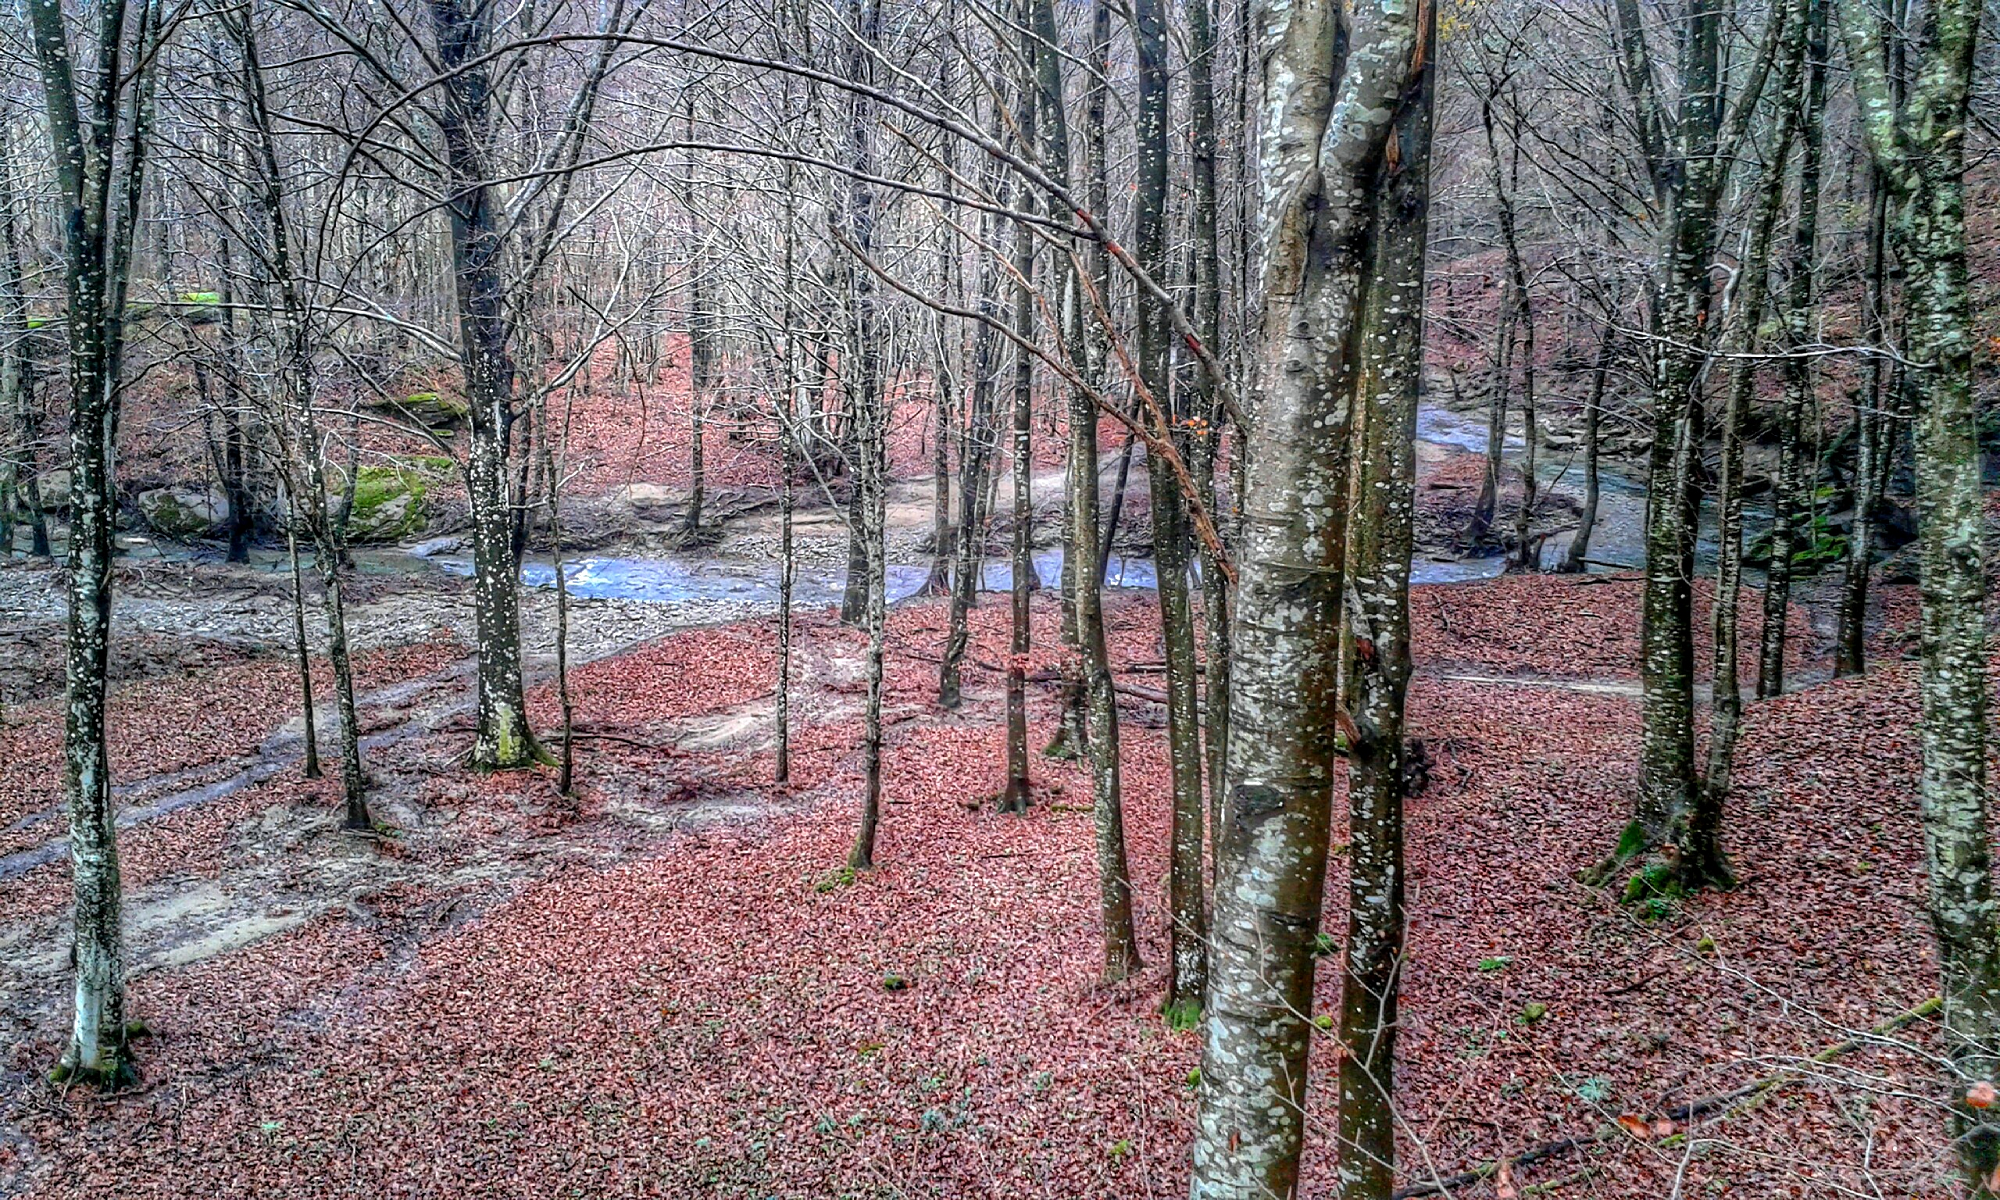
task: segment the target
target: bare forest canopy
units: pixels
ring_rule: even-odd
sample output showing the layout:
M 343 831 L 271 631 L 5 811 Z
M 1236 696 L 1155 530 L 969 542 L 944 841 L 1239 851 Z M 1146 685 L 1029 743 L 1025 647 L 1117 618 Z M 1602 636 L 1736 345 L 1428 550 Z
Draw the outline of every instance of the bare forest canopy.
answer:
M 1978 0 L 22 0 L 0 12 L 0 1000 L 0 1195 L 1334 1196 L 2000 1196 L 2000 924 L 1989 823 L 1994 442 L 2000 441 L 2000 58 Z

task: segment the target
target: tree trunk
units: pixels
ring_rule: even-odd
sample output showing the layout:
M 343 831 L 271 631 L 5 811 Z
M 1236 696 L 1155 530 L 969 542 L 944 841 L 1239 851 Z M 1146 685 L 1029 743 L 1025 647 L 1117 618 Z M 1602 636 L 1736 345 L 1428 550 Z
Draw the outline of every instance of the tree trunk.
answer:
M 318 745 L 310 655 L 304 616 L 304 595 L 303 576 L 298 555 L 297 528 L 300 519 L 296 502 L 290 489 L 286 489 L 286 539 L 293 591 L 293 630 L 300 684 L 304 737 L 304 757 L 302 773 L 306 779 L 319 779 L 322 775 L 318 752 Z
M 1343 587 L 1348 445 L 1361 279 L 1370 262 L 1373 198 L 1400 96 L 1418 81 L 1418 8 L 1398 0 L 1352 4 L 1350 54 L 1338 56 L 1340 15 L 1334 4 L 1297 4 L 1273 14 L 1265 47 L 1268 121 L 1261 150 L 1262 229 L 1269 231 L 1248 466 L 1257 481 L 1246 492 L 1233 639 L 1229 795 L 1216 850 L 1220 854 L 1191 1193 L 1198 1200 L 1268 1200 L 1297 1194 L 1314 977 L 1312 952 L 1321 912 L 1336 754 L 1338 629 Z M 1337 97 L 1344 120 L 1328 128 Z
M 112 0 L 97 11 L 101 54 L 134 64 L 130 77 L 103 67 L 81 90 L 71 71 L 72 56 L 59 5 L 30 5 L 28 22 L 44 93 L 63 217 L 71 403 L 70 426 L 71 475 L 65 670 L 64 792 L 68 811 L 74 902 L 73 932 L 74 1004 L 71 1036 L 55 1074 L 116 1087 L 132 1077 L 125 1017 L 125 973 L 120 917 L 122 896 L 107 744 L 106 705 L 115 514 L 114 451 L 121 388 L 125 298 L 151 116 L 152 56 L 159 33 L 158 0 L 147 0 L 129 20 L 125 2 Z
M 1189 539 L 1180 484 L 1165 454 L 1147 454 L 1155 560 L 1167 684 L 1167 734 L 1172 792 L 1170 894 L 1172 952 L 1166 1006 L 1169 1024 L 1189 1028 L 1197 1021 L 1206 987 L 1207 935 L 1204 888 L 1204 803 L 1200 735 L 1196 710 L 1195 641 L 1189 585 Z M 1136 0 L 1133 11 L 1139 82 L 1137 113 L 1138 187 L 1135 206 L 1134 247 L 1139 264 L 1155 279 L 1170 278 L 1166 228 L 1169 98 L 1165 0 Z M 1137 365 L 1154 416 L 1156 436 L 1185 450 L 1179 408 L 1169 377 L 1167 317 L 1157 299 L 1142 289 L 1138 304 Z
M 1031 418 L 1033 359 L 1025 349 L 1016 349 L 1011 432 L 1013 518 L 1010 561 L 1010 647 L 1006 674 L 1007 778 L 997 803 L 1001 812 L 1027 813 L 1031 798 L 1028 761 L 1025 681 L 1027 656 L 1031 647 L 1031 591 L 1035 578 L 1032 551 L 1033 516 Z M 1023 281 L 1034 278 L 1035 256 L 1032 236 L 1025 226 L 1016 225 L 1013 258 L 1015 278 L 1013 301 L 1016 336 L 1029 340 L 1034 336 L 1033 293 Z M 1033 144 L 1034 105 L 1031 92 L 1022 99 L 1023 141 Z M 1032 211 L 1029 195 L 1024 188 L 1019 201 L 1023 211 Z
M 1214 0 L 1187 0 L 1193 189 L 1192 217 L 1195 273 L 1194 326 L 1213 354 L 1222 355 L 1221 276 L 1216 168 L 1218 142 L 1213 75 L 1217 44 Z M 1205 665 L 1203 699 L 1209 830 L 1219 830 L 1224 796 L 1229 717 L 1231 595 L 1221 563 L 1204 543 L 1201 547 Z M 1193 440 L 1192 468 L 1203 508 L 1218 521 L 1218 536 L 1223 535 L 1216 482 L 1227 415 L 1220 393 L 1205 371 L 1196 372 L 1204 405 L 1204 426 Z M 1210 857 L 1208 885 L 1213 886 L 1214 860 Z
M 509 473 L 515 382 L 505 310 L 504 237 L 497 223 L 499 197 L 489 179 L 487 144 L 494 115 L 486 54 L 495 10 L 457 0 L 429 0 L 439 59 L 446 71 L 438 113 L 449 169 L 447 185 L 462 367 L 470 410 L 468 460 L 464 471 L 470 510 L 477 668 L 475 739 L 468 761 L 475 769 L 494 770 L 524 767 L 543 757 L 526 719 L 519 631 L 518 567 L 513 542 L 513 498 Z
M 713 319 L 706 290 L 706 262 L 700 246 L 701 232 L 697 224 L 691 231 L 687 289 L 690 384 L 690 491 L 681 537 L 692 542 L 700 536 L 705 488 L 705 415 L 710 397 L 713 350 Z M 683 192 L 690 220 L 695 221 L 702 210 L 696 199 L 696 154 L 689 152 Z M 695 92 L 689 88 L 686 99 L 686 122 L 689 141 L 696 140 Z
M 1841 677 L 1859 674 L 1865 669 L 1868 598 L 1877 508 L 1883 501 L 1894 439 L 1886 389 L 1889 361 L 1883 353 L 1870 356 L 1866 386 L 1859 403 L 1854 515 L 1843 572 L 1835 641 L 1834 676 Z M 1887 256 L 1889 192 L 1879 169 L 1871 169 L 1869 218 L 1866 237 L 1867 251 L 1864 343 L 1886 350 L 1891 336 L 1888 319 Z
M 1802 351 L 1812 340 L 1814 278 L 1824 119 L 1828 0 L 1806 0 L 1806 76 L 1799 117 L 1801 160 L 1798 210 L 1788 262 L 1785 326 L 1788 355 L 1784 363 L 1785 395 L 1780 426 L 1780 466 L 1773 490 L 1772 549 L 1767 571 L 1757 693 L 1760 698 L 1776 697 L 1784 692 L 1784 655 L 1793 563 L 1810 505 L 1814 471 L 1808 471 L 1807 418 L 1816 419 L 1813 367 Z
M 1343 1200 L 1390 1200 L 1395 1182 L 1394 1071 L 1399 987 L 1405 931 L 1403 851 L 1405 689 L 1410 672 L 1408 585 L 1413 542 L 1414 438 L 1422 382 L 1435 15 L 1425 17 L 1423 65 L 1398 102 L 1392 154 L 1377 186 L 1374 258 L 1361 305 L 1360 369 L 1355 389 L 1359 438 L 1355 516 L 1348 538 L 1349 614 L 1354 654 L 1349 684 L 1355 732 L 1349 761 L 1349 897 L 1340 1020 L 1339 1176 Z
M 1884 22 L 1849 1 L 1839 8 L 1871 154 L 1896 196 L 1895 246 L 1906 276 L 1910 368 L 1908 383 L 1916 399 L 1914 429 L 1922 600 L 1921 771 L 1919 796 L 1925 836 L 1929 915 L 1939 948 L 1952 1139 L 1970 1196 L 1992 1197 L 2000 1167 L 2000 1128 L 1990 1110 L 1967 1102 L 1967 1088 L 2000 1077 L 2000 907 L 1994 894 L 1987 806 L 1987 705 L 1983 501 L 1973 376 L 1974 335 L 1964 215 L 1965 134 L 1980 5 L 1972 0 L 1941 0 L 1931 6 L 1913 44 L 1912 96 L 1900 104 L 1883 66 Z
M 345 828 L 355 831 L 371 830 L 374 824 L 365 802 L 365 777 L 360 759 L 358 722 L 345 625 L 341 579 L 346 511 L 351 504 L 356 468 L 351 459 L 347 469 L 347 500 L 336 513 L 329 502 L 324 457 L 315 415 L 314 372 L 304 292 L 294 268 L 291 239 L 282 204 L 282 179 L 254 31 L 246 18 L 239 27 L 243 85 L 251 124 L 256 136 L 256 195 L 271 238 L 267 264 L 279 294 L 278 355 L 273 375 L 283 409 L 293 428 L 293 480 L 303 476 L 303 486 L 290 489 L 296 503 L 302 503 L 321 578 L 321 598 L 328 631 L 329 659 L 333 669 L 340 744 Z
M 864 808 L 849 864 L 855 870 L 872 869 L 881 802 L 882 707 L 885 629 L 885 532 L 887 400 L 881 387 L 877 302 L 874 278 L 865 268 L 850 266 L 857 358 L 856 455 L 858 462 L 854 536 L 863 547 L 864 588 L 863 616 L 868 635 L 866 663 L 867 696 L 864 720 Z M 849 77 L 865 83 L 872 75 L 872 49 L 880 42 L 880 0 L 849 0 L 848 14 L 859 39 L 849 54 Z M 849 192 L 849 218 L 855 244 L 865 254 L 872 248 L 877 201 L 871 184 L 856 178 Z M 866 172 L 870 158 L 873 105 L 856 95 L 851 131 L 857 164 Z
M 1583 446 L 1584 498 L 1579 510 L 1577 530 L 1571 539 L 1561 568 L 1562 573 L 1582 573 L 1585 569 L 1600 502 L 1600 468 L 1601 422 L 1610 367 L 1616 350 L 1615 314 L 1609 314 L 1600 335 L 1600 344 L 1584 415 Z
M 971 400 L 961 440 L 957 557 L 947 639 L 940 671 L 938 703 L 947 710 L 958 708 L 962 698 L 961 666 L 969 641 L 968 617 L 981 583 L 985 548 L 988 484 L 998 431 L 994 428 L 994 380 L 996 335 L 984 320 L 974 330 Z M 988 255 L 980 255 L 978 308 L 991 320 L 997 318 L 997 272 Z M 993 221 L 982 218 L 982 236 L 990 242 Z

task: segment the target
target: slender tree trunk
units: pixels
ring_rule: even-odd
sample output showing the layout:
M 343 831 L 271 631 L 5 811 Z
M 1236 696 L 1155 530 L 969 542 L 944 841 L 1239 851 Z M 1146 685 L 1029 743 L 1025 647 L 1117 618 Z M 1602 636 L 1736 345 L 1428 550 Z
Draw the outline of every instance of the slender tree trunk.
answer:
M 29 5 L 28 23 L 43 88 L 61 203 L 70 367 L 70 522 L 65 667 L 64 791 L 68 812 L 74 903 L 73 939 L 74 997 L 72 1033 L 55 1075 L 113 1086 L 132 1078 L 126 1021 L 120 875 L 107 743 L 106 707 L 115 516 L 114 449 L 121 390 L 125 298 L 151 118 L 152 65 L 160 18 L 157 0 L 147 0 L 132 14 L 121 0 L 97 7 L 99 60 L 96 76 L 79 86 L 59 5 Z M 132 63 L 131 76 L 124 75 L 121 60 Z
M 1105 982 L 1121 981 L 1141 966 L 1132 916 L 1131 889 L 1123 823 L 1118 714 L 1104 630 L 1098 545 L 1097 405 L 1090 393 L 1081 387 L 1068 390 L 1068 517 L 1065 530 L 1065 586 L 1072 599 L 1073 619 L 1066 636 L 1075 650 L 1074 689 L 1084 722 L 1082 734 L 1071 739 L 1087 752 L 1091 763 Z M 1070 136 L 1063 96 L 1059 33 L 1053 0 L 1030 0 L 1031 23 L 1022 47 L 1034 64 L 1041 149 L 1046 169 L 1066 188 L 1071 176 Z M 1086 314 L 1086 292 L 1072 263 L 1053 257 L 1048 265 L 1060 302 L 1064 340 L 1073 366 L 1087 379 L 1093 370 L 1094 320 Z M 1090 138 L 1101 137 L 1101 83 L 1092 83 Z
M 864 808 L 848 865 L 857 870 L 872 868 L 881 802 L 882 705 L 885 640 L 885 559 L 886 439 L 889 411 L 880 376 L 879 321 L 874 279 L 864 268 L 850 267 L 858 373 L 856 447 L 859 463 L 856 514 L 861 520 L 853 532 L 864 548 L 864 618 L 868 636 L 866 664 L 867 696 L 864 720 Z M 872 77 L 872 49 L 880 42 L 881 0 L 849 0 L 848 14 L 860 40 L 849 53 L 850 77 L 865 82 Z M 872 186 L 857 177 L 849 192 L 849 217 L 856 246 L 865 254 L 873 245 L 877 200 Z M 873 105 L 858 95 L 854 99 L 852 134 L 855 156 L 863 172 L 868 169 L 872 143 Z
M 1399 99 L 1391 155 L 1376 189 L 1374 259 L 1361 306 L 1360 370 L 1355 389 L 1360 439 L 1355 471 L 1358 500 L 1347 549 L 1353 665 L 1348 685 L 1355 731 L 1349 762 L 1349 897 L 1340 1022 L 1339 1176 L 1343 1200 L 1390 1200 L 1395 1182 L 1394 1068 L 1404 931 L 1404 698 L 1410 670 L 1408 586 L 1412 551 L 1415 421 L 1422 384 L 1432 100 L 1435 70 L 1435 10 L 1425 17 L 1423 66 Z
M 1192 1026 L 1200 1013 L 1207 971 L 1202 767 L 1195 673 L 1195 641 L 1189 583 L 1189 537 L 1180 485 L 1165 455 L 1148 453 L 1153 539 L 1166 666 L 1169 765 L 1172 791 L 1170 894 L 1172 955 L 1166 1006 L 1170 1024 Z M 1138 174 L 1133 243 L 1137 259 L 1154 279 L 1170 278 L 1166 228 L 1169 98 L 1165 0 L 1137 0 L 1133 10 L 1139 81 L 1137 113 Z M 1151 395 L 1157 437 L 1185 446 L 1176 397 L 1169 376 L 1168 320 L 1156 298 L 1142 292 L 1139 305 L 1136 357 L 1142 384 Z
M 1214 0 L 1187 0 L 1193 189 L 1192 233 L 1195 271 L 1194 322 L 1197 334 L 1218 357 L 1222 355 L 1221 304 L 1221 265 L 1216 165 L 1218 142 L 1213 74 L 1217 45 Z M 1229 714 L 1231 596 L 1225 572 L 1205 543 L 1201 548 L 1205 666 L 1203 697 L 1209 830 L 1220 829 L 1225 780 Z M 1203 427 L 1193 440 L 1192 466 L 1203 508 L 1220 522 L 1216 477 L 1220 469 L 1227 416 L 1219 391 L 1205 372 L 1197 372 L 1204 406 Z M 1214 860 L 1211 855 L 1207 883 L 1213 887 Z
M 1561 573 L 1582 573 L 1586 567 L 1601 497 L 1600 473 L 1601 423 L 1609 373 L 1616 349 L 1616 333 L 1608 318 L 1600 333 L 1600 343 L 1589 394 L 1585 407 L 1582 445 L 1584 484 L 1584 498 L 1579 510 L 1577 530 L 1570 540 L 1561 569 Z
M 1886 410 L 1888 358 L 1879 353 L 1869 358 L 1867 379 L 1857 412 L 1858 444 L 1854 486 L 1854 515 L 1843 572 L 1835 641 L 1834 676 L 1842 677 L 1859 674 L 1865 669 L 1868 597 L 1877 512 L 1885 495 L 1894 426 Z M 1889 192 L 1879 169 L 1871 169 L 1867 251 L 1864 343 L 1886 349 L 1889 341 L 1887 270 Z
M 706 260 L 701 248 L 702 233 L 698 226 L 692 229 L 688 267 L 687 315 L 690 374 L 690 489 L 682 536 L 689 541 L 700 537 L 705 493 L 705 416 L 710 397 L 713 350 L 713 320 L 706 288 Z M 687 159 L 683 193 L 691 221 L 702 211 L 696 196 L 697 156 L 691 151 Z M 695 92 L 690 88 L 686 98 L 686 125 L 690 142 L 696 140 Z
M 1781 695 L 1784 690 L 1784 658 L 1793 567 L 1811 500 L 1812 472 L 1808 468 L 1807 421 L 1815 411 L 1813 364 L 1800 353 L 1812 339 L 1814 280 L 1826 87 L 1827 33 L 1827 0 L 1806 0 L 1806 77 L 1798 121 L 1801 149 L 1799 201 L 1788 265 L 1785 326 L 1788 355 L 1784 364 L 1785 394 L 1780 425 L 1780 465 L 1773 489 L 1772 549 L 1767 571 L 1757 693 L 1760 699 Z
M 1031 591 L 1035 578 L 1032 551 L 1033 520 L 1031 419 L 1033 359 L 1025 350 L 1016 350 L 1011 433 L 1013 518 L 1010 563 L 1010 644 L 1006 675 L 1006 711 L 1007 717 L 1006 782 L 997 802 L 1001 812 L 1027 813 L 1031 799 L 1027 746 L 1026 659 L 1031 647 Z M 1013 256 L 1015 333 L 1031 341 L 1035 333 L 1033 294 L 1023 280 L 1034 279 L 1035 259 L 1033 238 L 1026 228 L 1017 225 Z M 1034 99 L 1024 88 L 1021 119 L 1024 142 L 1034 143 Z M 1031 211 L 1031 200 L 1025 188 L 1018 199 L 1023 211 Z
M 246 19 L 239 26 L 242 80 L 251 125 L 256 137 L 256 197 L 270 236 L 268 266 L 279 295 L 278 353 L 274 380 L 291 432 L 294 465 L 289 475 L 304 486 L 291 488 L 295 504 L 302 504 L 321 580 L 321 599 L 327 625 L 329 657 L 334 676 L 344 807 L 344 827 L 356 831 L 371 830 L 374 824 L 365 802 L 365 776 L 360 758 L 358 721 L 346 632 L 341 578 L 346 514 L 350 510 L 357 467 L 351 459 L 347 468 L 347 497 L 337 510 L 328 495 L 325 459 L 315 416 L 314 371 L 304 293 L 295 271 L 290 232 L 282 204 L 282 178 L 254 29 Z
M 304 615 L 304 589 L 297 542 L 297 528 L 300 518 L 296 502 L 290 489 L 286 489 L 286 539 L 293 591 L 293 605 L 294 641 L 300 678 L 300 690 L 304 727 L 304 757 L 302 773 L 305 778 L 318 780 L 322 775 L 318 752 L 318 744 L 310 654 Z
M 791 739 L 790 723 L 793 590 L 795 571 L 794 517 L 795 504 L 794 455 L 795 423 L 800 415 L 796 392 L 802 387 L 797 332 L 797 258 L 796 167 L 788 162 L 785 166 L 784 210 L 782 350 L 784 357 L 783 391 L 779 409 L 780 443 L 780 565 L 777 622 L 777 672 L 774 708 L 775 738 L 775 782 L 789 783 Z M 791 80 L 785 79 L 783 100 L 785 124 L 789 128 L 792 112 Z
M 468 761 L 477 770 L 521 768 L 544 757 L 526 720 L 519 628 L 518 564 L 513 539 L 513 491 L 508 471 L 514 420 L 515 371 L 505 310 L 504 238 L 496 209 L 500 202 L 486 161 L 493 110 L 489 67 L 485 59 L 495 10 L 460 0 L 429 0 L 439 59 L 447 71 L 438 110 L 449 169 L 451 252 L 455 278 L 462 367 L 470 410 L 466 483 L 470 512 L 477 667 L 475 739 Z
M 1503 471 L 1508 393 L 1512 390 L 1512 356 L 1516 335 L 1517 303 L 1513 288 L 1513 279 L 1510 273 L 1503 282 L 1495 345 L 1485 456 L 1485 467 L 1468 538 L 1475 549 L 1487 544 L 1492 535 Z
M 38 552 L 47 555 L 46 527 L 35 480 L 37 431 L 32 408 L 27 320 L 16 215 L 11 148 L 11 119 L 8 128 L 0 131 L 0 344 L 0 408 L 0 419 L 10 423 L 6 438 L 0 440 L 0 452 L 4 452 L 4 479 L 0 479 L 0 502 L 7 514 L 0 521 L 0 559 L 12 558 L 15 548 L 15 513 L 17 504 L 35 532 Z
M 994 427 L 995 334 L 985 321 L 974 330 L 971 400 L 961 444 L 957 554 L 947 640 L 940 669 L 939 705 L 948 710 L 958 708 L 962 698 L 961 666 L 969 641 L 968 617 L 981 583 L 986 535 L 986 517 L 991 511 L 986 501 L 997 432 Z M 987 255 L 980 256 L 978 306 L 989 319 L 997 319 L 997 272 Z M 990 241 L 992 220 L 982 218 L 982 235 Z
M 1699 402 L 1713 294 L 1711 273 L 1723 172 L 1722 139 L 1724 80 L 1719 59 L 1724 6 L 1707 1 L 1688 8 L 1682 38 L 1680 107 L 1670 134 L 1660 130 L 1666 119 L 1642 90 L 1641 108 L 1649 124 L 1655 188 L 1666 206 L 1661 229 L 1661 261 L 1652 308 L 1656 342 L 1652 399 L 1654 421 L 1645 534 L 1646 574 L 1641 603 L 1641 741 L 1635 816 L 1594 878 L 1608 879 L 1636 856 L 1655 855 L 1651 877 L 1667 876 L 1679 887 L 1696 888 L 1717 882 L 1703 872 L 1720 858 L 1720 848 L 1705 841 L 1715 832 L 1693 821 L 1700 791 L 1695 765 L 1692 594 L 1698 504 L 1702 408 Z M 1618 0 L 1618 19 L 1629 56 L 1640 37 L 1637 0 Z

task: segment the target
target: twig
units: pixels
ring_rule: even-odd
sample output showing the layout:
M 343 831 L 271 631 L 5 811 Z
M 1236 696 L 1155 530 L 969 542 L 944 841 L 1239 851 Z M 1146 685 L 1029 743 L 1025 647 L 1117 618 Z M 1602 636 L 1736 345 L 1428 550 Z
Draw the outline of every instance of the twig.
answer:
M 1868 1039 L 1884 1036 L 1939 1011 L 1942 998 L 1933 996 L 1909 1011 L 1876 1025 L 1867 1035 L 1855 1036 L 1827 1047 L 1798 1066 L 1789 1067 L 1738 1088 L 1670 1108 L 1662 1115 L 1679 1122 L 1722 1109 L 1722 1119 L 1748 1111 L 1798 1075 L 1802 1066 L 1822 1064 L 1862 1046 Z M 1575 1150 L 1601 1144 L 1629 1134 L 1620 1124 L 1610 1123 L 1589 1134 L 1573 1136 L 1539 1145 L 1519 1154 L 1490 1161 L 1448 1177 L 1408 1185 L 1393 1192 L 1394 1200 L 1445 1194 L 1480 1183 L 1498 1173 L 1502 1166 L 1521 1167 Z M 1662 1140 L 1668 1145 L 1681 1135 Z

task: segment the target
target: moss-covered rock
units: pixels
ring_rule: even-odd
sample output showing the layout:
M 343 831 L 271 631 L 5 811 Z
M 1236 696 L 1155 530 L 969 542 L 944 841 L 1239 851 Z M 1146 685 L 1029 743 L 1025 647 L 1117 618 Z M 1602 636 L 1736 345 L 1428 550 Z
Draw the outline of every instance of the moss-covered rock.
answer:
M 359 467 L 346 532 L 348 542 L 355 544 L 393 542 L 413 537 L 425 528 L 428 517 L 426 498 L 431 484 L 441 469 L 437 464 L 449 465 L 449 460 L 429 458 L 400 459 L 390 464 Z
M 149 490 L 138 495 L 137 506 L 147 525 L 156 533 L 169 539 L 184 540 L 205 536 L 224 523 L 228 515 L 227 499 L 218 490 L 173 487 Z
M 433 429 L 451 428 L 469 419 L 470 406 L 462 397 L 427 390 L 403 396 L 378 396 L 366 401 L 369 407 L 407 420 L 412 418 Z

